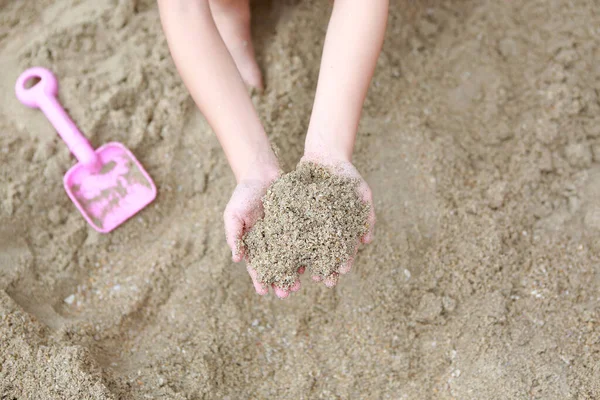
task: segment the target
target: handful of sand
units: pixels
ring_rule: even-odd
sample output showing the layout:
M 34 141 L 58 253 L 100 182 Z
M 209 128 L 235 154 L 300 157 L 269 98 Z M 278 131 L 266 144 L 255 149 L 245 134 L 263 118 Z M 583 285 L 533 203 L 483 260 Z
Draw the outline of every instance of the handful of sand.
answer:
M 250 264 L 257 271 L 259 280 L 266 284 L 273 284 L 285 289 L 290 288 L 298 277 L 298 267 L 306 267 L 311 275 L 325 278 L 338 271 L 341 265 L 352 257 L 359 240 L 368 230 L 369 205 L 362 201 L 357 191 L 359 180 L 334 174 L 325 168 L 313 163 L 302 163 L 293 171 L 284 175 L 272 184 L 263 199 L 264 217 L 242 238 Z

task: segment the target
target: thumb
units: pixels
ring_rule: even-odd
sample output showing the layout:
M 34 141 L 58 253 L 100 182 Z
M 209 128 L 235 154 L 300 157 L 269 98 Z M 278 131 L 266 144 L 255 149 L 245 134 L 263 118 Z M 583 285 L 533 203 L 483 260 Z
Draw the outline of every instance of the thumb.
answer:
M 244 225 L 244 222 L 233 213 L 226 211 L 224 215 L 225 230 L 227 242 L 231 250 L 232 254 L 232 260 L 237 263 L 243 259 L 243 248 L 238 247 L 238 244 L 241 239 L 242 234 Z

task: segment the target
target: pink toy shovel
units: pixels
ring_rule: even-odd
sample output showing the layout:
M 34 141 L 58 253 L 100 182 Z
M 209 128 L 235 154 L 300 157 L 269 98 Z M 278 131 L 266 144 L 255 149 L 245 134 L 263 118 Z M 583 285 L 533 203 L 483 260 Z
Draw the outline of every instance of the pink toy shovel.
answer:
M 41 109 L 78 161 L 64 176 L 64 186 L 67 193 L 89 224 L 99 232 L 108 233 L 134 215 L 156 198 L 156 188 L 151 178 L 129 150 L 119 143 L 108 143 L 94 150 L 64 110 L 57 99 L 58 83 L 51 71 L 40 67 L 34 67 L 22 73 L 16 83 L 16 95 L 20 102 L 29 107 Z M 28 80 L 36 78 L 40 81 L 30 88 L 25 87 Z

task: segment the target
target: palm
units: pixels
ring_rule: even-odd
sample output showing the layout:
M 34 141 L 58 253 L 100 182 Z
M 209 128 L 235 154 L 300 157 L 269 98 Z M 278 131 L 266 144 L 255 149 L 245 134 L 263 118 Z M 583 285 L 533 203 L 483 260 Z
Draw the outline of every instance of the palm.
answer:
M 245 258 L 244 247 L 240 244 L 243 237 L 263 215 L 262 199 L 272 181 L 268 180 L 262 181 L 255 180 L 240 183 L 234 191 L 224 213 L 224 217 L 227 242 L 232 251 L 232 257 L 234 262 L 238 262 Z M 257 293 L 263 295 L 268 294 L 268 287 L 259 281 L 256 270 L 248 263 L 247 268 Z M 288 290 L 273 286 L 274 291 L 277 296 L 281 298 L 287 297 L 290 293 L 300 289 L 300 282 L 299 280 Z M 301 268 L 300 273 L 305 272 Z
M 224 213 L 224 218 L 227 242 L 232 251 L 232 257 L 234 262 L 240 262 L 244 257 L 244 250 L 240 243 L 243 236 L 263 215 L 262 198 L 266 192 L 270 182 L 250 181 L 238 184 L 233 193 Z

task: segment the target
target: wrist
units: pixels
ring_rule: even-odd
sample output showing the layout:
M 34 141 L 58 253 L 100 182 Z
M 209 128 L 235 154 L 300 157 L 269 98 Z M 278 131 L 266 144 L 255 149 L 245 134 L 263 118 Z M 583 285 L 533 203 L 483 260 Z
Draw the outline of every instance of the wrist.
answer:
M 341 143 L 337 143 L 333 140 L 327 140 L 322 134 L 314 134 L 312 135 L 309 133 L 306 140 L 303 161 L 311 161 L 323 164 L 333 164 L 351 162 L 352 156 L 352 147 Z
M 313 157 L 334 162 L 351 162 L 356 134 L 356 129 L 342 121 L 334 122 L 335 119 L 325 117 L 322 112 L 313 111 L 309 125 L 305 143 L 305 157 Z
M 281 170 L 277 158 L 270 148 L 269 151 L 262 154 L 259 153 L 254 157 L 246 162 L 241 168 L 234 172 L 238 184 L 244 182 L 251 182 L 251 181 L 269 184 L 278 178 L 281 174 Z

